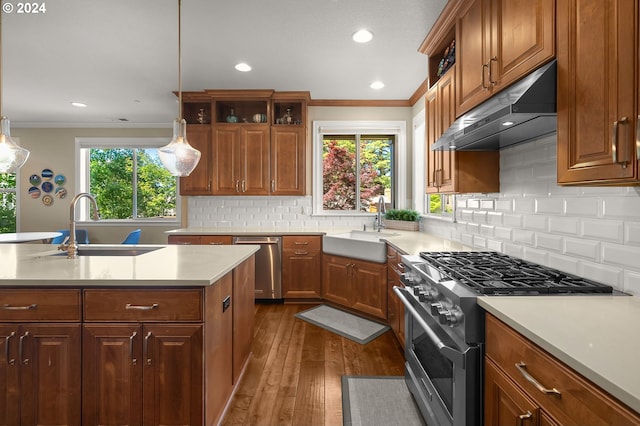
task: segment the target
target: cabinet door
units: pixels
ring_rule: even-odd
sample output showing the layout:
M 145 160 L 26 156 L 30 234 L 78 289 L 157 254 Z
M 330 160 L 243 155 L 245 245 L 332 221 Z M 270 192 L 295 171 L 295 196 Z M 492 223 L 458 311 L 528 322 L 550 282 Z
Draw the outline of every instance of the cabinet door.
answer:
M 192 125 L 187 127 L 187 139 L 190 144 L 201 152 L 201 157 L 197 166 L 189 176 L 180 178 L 180 195 L 210 195 L 212 187 L 211 170 L 211 153 L 212 149 L 211 140 L 211 126 Z
M 241 156 L 242 152 L 242 137 L 240 125 L 227 125 L 225 124 L 214 127 L 213 154 L 213 192 L 217 195 L 238 195 L 240 192 L 240 183 L 243 165 Z
M 387 320 L 387 268 L 386 264 L 380 264 L 362 261 L 353 261 L 354 265 L 352 268 L 352 293 L 353 301 L 351 307 L 362 312 Z
M 17 325 L 13 324 L 2 324 L 0 327 L 0 425 L 5 426 L 20 424 L 20 381 L 19 374 L 20 364 L 16 359 L 18 356 L 18 346 L 19 330 Z
M 539 416 L 539 407 L 511 382 L 509 378 L 499 371 L 490 360 L 485 360 L 485 417 L 484 424 L 489 425 L 537 425 Z
M 469 2 L 459 13 L 456 26 L 456 42 L 457 114 L 461 115 L 480 103 L 491 95 L 489 79 L 489 69 L 491 41 L 491 6 L 492 0 L 476 0 Z
M 240 190 L 243 195 L 268 195 L 270 186 L 269 181 L 269 132 L 267 127 L 259 126 L 258 128 L 250 127 L 243 130 L 242 134 L 243 138 L 242 143 L 241 164 L 241 177 Z
M 498 87 L 505 87 L 523 77 L 555 56 L 555 0 L 493 0 L 495 5 L 492 9 L 492 56 L 495 60 L 490 60 L 490 74 L 492 82 Z
M 437 98 L 439 127 L 441 134 L 448 129 L 455 120 L 456 116 L 455 81 L 454 78 L 456 70 L 454 65 L 438 82 L 438 94 Z M 458 154 L 454 151 L 440 151 L 435 155 L 439 155 L 439 170 L 436 171 L 436 177 L 440 193 L 449 193 L 458 191 L 456 179 L 457 172 L 456 167 L 456 156 Z
M 100 425 L 142 425 L 142 350 L 142 327 L 134 324 L 86 324 L 83 329 L 83 424 Z
M 29 324 L 21 327 L 19 340 L 23 341 L 21 355 L 17 355 L 16 363 L 20 363 L 21 397 L 21 425 L 81 425 L 81 324 L 65 325 L 41 325 Z
M 425 122 L 426 130 L 426 152 L 425 156 L 426 166 L 426 179 L 425 183 L 426 193 L 438 193 L 439 189 L 436 178 L 436 172 L 439 170 L 442 151 L 431 151 L 432 146 L 442 134 L 439 126 L 437 101 L 438 89 L 437 85 L 429 89 L 425 97 L 425 108 L 426 118 Z
M 283 297 L 294 299 L 317 299 L 322 297 L 321 291 L 322 281 L 322 270 L 321 252 L 308 250 L 304 248 L 294 250 L 283 250 Z
M 306 159 L 305 154 L 305 128 L 301 127 L 284 128 L 280 127 L 278 128 L 273 128 L 271 134 L 270 172 L 271 176 L 270 191 L 270 195 L 304 195 L 305 191 L 305 163 Z
M 335 256 L 323 255 L 323 261 L 322 290 L 323 298 L 332 302 L 340 304 L 344 306 L 351 306 L 351 279 L 353 272 L 353 267 L 354 263 L 349 259 Z
M 558 2 L 557 11 L 558 64 L 557 175 L 559 184 L 592 183 L 615 184 L 637 180 L 637 161 L 634 136 L 636 122 L 635 99 L 638 95 L 637 75 L 638 65 L 638 2 L 626 0 L 609 1 L 589 0 L 582 1 L 569 0 Z

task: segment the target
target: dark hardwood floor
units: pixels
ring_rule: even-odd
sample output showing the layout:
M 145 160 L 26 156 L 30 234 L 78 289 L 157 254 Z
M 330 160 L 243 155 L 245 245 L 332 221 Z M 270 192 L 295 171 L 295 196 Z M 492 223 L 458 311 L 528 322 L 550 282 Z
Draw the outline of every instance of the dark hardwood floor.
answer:
M 404 356 L 391 330 L 364 346 L 294 317 L 297 312 L 312 308 L 309 304 L 298 305 L 256 304 L 253 353 L 241 382 L 223 420 L 223 425 L 258 425 L 262 426 L 281 425 L 305 426 L 326 425 L 342 425 L 341 375 L 371 376 L 388 375 L 401 377 L 404 373 Z

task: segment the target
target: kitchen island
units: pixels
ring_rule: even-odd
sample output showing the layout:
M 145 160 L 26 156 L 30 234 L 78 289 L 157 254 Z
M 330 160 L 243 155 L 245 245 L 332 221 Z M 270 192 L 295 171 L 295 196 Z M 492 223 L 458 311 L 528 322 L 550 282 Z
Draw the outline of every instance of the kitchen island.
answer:
M 48 245 L 10 244 L 0 246 L 0 354 L 0 410 L 0 424 L 217 424 L 249 358 L 253 327 L 254 254 L 258 246 L 217 247 L 213 246 L 86 246 L 94 251 L 70 260 Z M 130 250 L 128 255 L 119 255 L 109 250 Z

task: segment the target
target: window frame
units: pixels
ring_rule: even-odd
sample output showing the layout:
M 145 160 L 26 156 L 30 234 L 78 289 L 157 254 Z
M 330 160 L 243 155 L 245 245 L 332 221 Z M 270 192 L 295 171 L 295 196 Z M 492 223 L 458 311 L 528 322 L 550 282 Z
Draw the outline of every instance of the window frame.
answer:
M 394 180 L 395 208 L 405 208 L 407 198 L 406 187 L 406 162 L 406 121 L 368 121 L 347 120 L 343 121 L 313 121 L 312 137 L 313 141 L 313 180 L 312 184 L 313 192 L 313 215 L 320 216 L 349 216 L 368 217 L 376 213 L 362 212 L 354 210 L 346 211 L 323 210 L 323 189 L 322 160 L 324 137 L 328 135 L 348 135 L 352 134 L 369 135 L 391 135 L 395 136 L 393 166 Z
M 89 149 L 103 149 L 116 148 L 127 149 L 136 148 L 140 149 L 159 148 L 169 143 L 166 138 L 152 137 L 84 137 L 75 139 L 75 173 L 76 181 L 75 188 L 76 194 L 87 191 L 90 178 L 89 167 Z M 176 218 L 146 218 L 124 219 L 100 219 L 100 224 L 128 225 L 163 226 L 175 226 L 181 224 L 182 202 L 179 190 L 179 182 L 176 176 Z M 79 200 L 79 205 L 76 211 L 76 221 L 84 226 L 97 223 L 90 219 L 89 210 L 89 204 L 85 198 Z M 84 154 L 81 150 L 87 150 Z

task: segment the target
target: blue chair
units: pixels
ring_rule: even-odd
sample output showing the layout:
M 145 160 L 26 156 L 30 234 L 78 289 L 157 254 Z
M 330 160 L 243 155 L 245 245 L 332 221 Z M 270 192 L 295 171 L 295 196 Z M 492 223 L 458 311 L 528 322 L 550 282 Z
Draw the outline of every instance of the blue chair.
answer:
M 121 244 L 138 244 L 140 239 L 141 229 L 137 229 L 135 230 L 130 232 Z
M 76 240 L 76 244 L 89 244 L 88 231 L 83 229 L 76 229 L 76 234 L 75 232 Z M 66 230 L 56 230 L 61 233 L 61 235 L 52 239 L 50 244 L 60 244 L 69 236 L 70 232 L 67 228 Z

